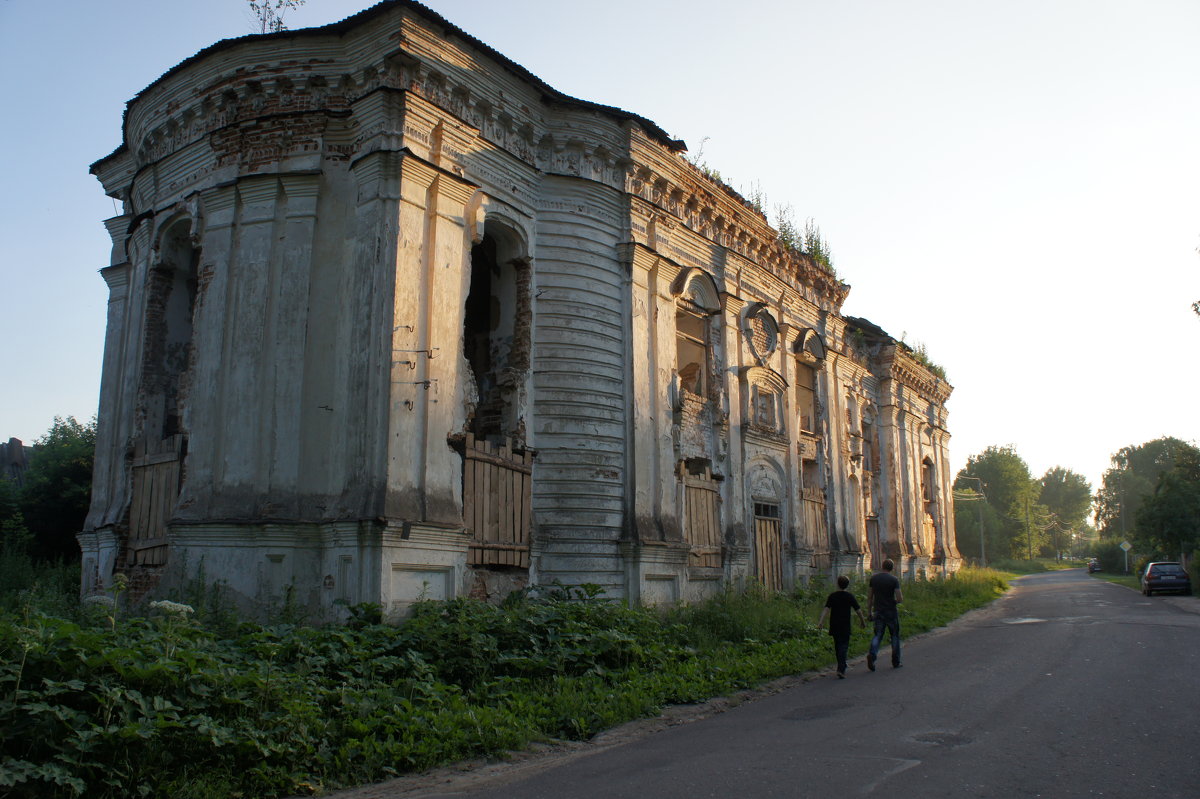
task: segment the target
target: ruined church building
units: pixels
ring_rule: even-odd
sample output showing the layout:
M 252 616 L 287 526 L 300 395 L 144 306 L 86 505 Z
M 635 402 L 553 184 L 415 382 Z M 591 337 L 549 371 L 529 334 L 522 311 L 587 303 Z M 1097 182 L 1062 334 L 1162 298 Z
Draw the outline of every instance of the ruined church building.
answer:
M 782 591 L 815 575 L 862 571 L 890 556 L 904 575 L 919 576 L 957 569 L 945 409 L 951 387 L 877 326 L 839 313 L 850 288 L 814 259 L 784 245 L 759 211 L 686 160 L 683 145 L 643 116 L 568 97 L 418 3 L 391 0 L 331 26 L 221 41 L 172 68 L 127 104 L 121 145 L 91 168 L 124 213 L 105 222 L 113 240 L 111 264 L 100 272 L 110 289 L 92 505 L 81 541 L 85 592 L 103 590 L 124 572 L 137 593 L 166 591 L 201 572 L 247 604 L 276 601 L 286 592 L 316 615 L 335 618 L 342 603 L 376 602 L 396 614 L 420 598 L 489 597 L 534 584 L 598 585 L 607 596 L 642 603 L 694 601 L 753 580 Z

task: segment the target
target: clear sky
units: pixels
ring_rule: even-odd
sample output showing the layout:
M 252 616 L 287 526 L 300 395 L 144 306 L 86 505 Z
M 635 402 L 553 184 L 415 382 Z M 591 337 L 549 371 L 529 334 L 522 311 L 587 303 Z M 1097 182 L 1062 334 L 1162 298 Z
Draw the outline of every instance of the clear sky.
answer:
M 853 287 L 844 310 L 925 346 L 956 388 L 949 404 L 953 470 L 989 445 L 1014 445 L 1036 477 L 1057 464 L 1082 473 L 1096 486 L 1115 449 L 1166 435 L 1200 440 L 1200 320 L 1189 308 L 1200 294 L 1200 2 L 1193 0 L 888 0 L 696 1 L 428 0 L 431 8 L 567 94 L 643 114 L 689 144 L 735 188 L 765 193 L 768 208 L 790 204 L 798 221 L 813 217 L 831 245 L 838 274 Z M 5 155 L 0 210 L 0 438 L 36 439 L 58 414 L 90 419 L 97 401 L 107 291 L 97 271 L 108 263 L 110 244 L 101 222 L 118 211 L 87 168 L 119 144 L 124 103 L 170 67 L 218 39 L 254 32 L 246 0 L 0 0 L 1 150 Z M 326 24 L 368 7 L 366 0 L 312 0 L 284 18 L 290 28 Z

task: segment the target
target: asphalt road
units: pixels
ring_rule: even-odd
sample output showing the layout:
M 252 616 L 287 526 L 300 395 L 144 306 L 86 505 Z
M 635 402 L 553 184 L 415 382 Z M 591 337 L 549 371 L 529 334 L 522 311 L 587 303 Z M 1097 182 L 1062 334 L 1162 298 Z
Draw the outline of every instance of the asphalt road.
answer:
M 465 797 L 496 799 L 763 797 L 1070 797 L 1097 796 L 1200 797 L 1196 726 L 1200 718 L 1200 598 L 1149 597 L 1074 570 L 1020 578 L 1003 598 L 944 629 L 906 643 L 903 669 L 892 670 L 885 649 L 873 674 L 860 659 L 841 682 L 828 673 L 704 719 L 650 733 L 519 763 L 403 779 L 343 794 L 347 799 Z

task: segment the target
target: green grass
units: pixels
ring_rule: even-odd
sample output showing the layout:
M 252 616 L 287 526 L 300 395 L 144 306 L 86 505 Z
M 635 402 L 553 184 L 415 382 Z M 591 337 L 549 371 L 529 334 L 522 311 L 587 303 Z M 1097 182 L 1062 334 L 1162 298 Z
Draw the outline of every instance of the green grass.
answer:
M 1082 568 L 1086 566 L 1086 560 L 1065 560 L 1061 561 L 1050 558 L 1035 558 L 1031 560 L 1021 559 L 1002 559 L 991 562 L 990 567 L 1001 572 L 1018 575 L 1039 573 L 1076 568 Z
M 273 797 L 321 792 L 480 756 L 499 756 L 538 741 L 587 738 L 624 722 L 657 714 L 665 705 L 698 702 L 834 664 L 830 638 L 814 625 L 829 589 L 820 583 L 786 594 L 727 592 L 706 603 L 660 611 L 605 601 L 579 589 L 513 597 L 500 607 L 470 600 L 420 603 L 412 619 L 397 627 L 374 623 L 362 612 L 351 625 L 324 628 L 238 623 L 198 608 L 194 614 L 159 610 L 137 617 L 103 605 L 78 606 L 63 614 L 58 595 L 40 596 L 55 612 L 45 612 L 27 584 L 19 601 L 0 604 L 0 791 L 13 797 Z M 906 638 L 939 626 L 1001 594 L 1007 587 L 1002 575 L 990 570 L 965 570 L 946 580 L 905 583 L 900 623 Z M 851 654 L 866 652 L 870 631 L 855 630 Z M 864 582 L 850 586 L 864 605 Z
M 1129 575 L 1115 574 L 1103 572 L 1098 572 L 1091 575 L 1091 577 L 1127 587 L 1140 592 L 1141 588 L 1138 575 Z

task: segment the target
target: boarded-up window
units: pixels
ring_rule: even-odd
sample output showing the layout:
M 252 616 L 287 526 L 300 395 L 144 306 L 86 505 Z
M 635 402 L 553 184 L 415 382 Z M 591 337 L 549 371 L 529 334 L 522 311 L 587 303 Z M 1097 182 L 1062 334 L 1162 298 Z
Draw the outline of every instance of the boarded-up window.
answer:
M 713 478 L 710 465 L 703 463 L 699 465 L 686 465 L 683 470 L 685 493 L 684 523 L 685 539 L 690 546 L 689 566 L 717 568 L 722 565 L 719 482 Z
M 810 546 L 833 544 L 828 535 L 825 514 L 825 495 L 823 482 L 818 464 L 815 460 L 802 460 L 801 481 L 802 505 L 800 525 L 805 539 Z

